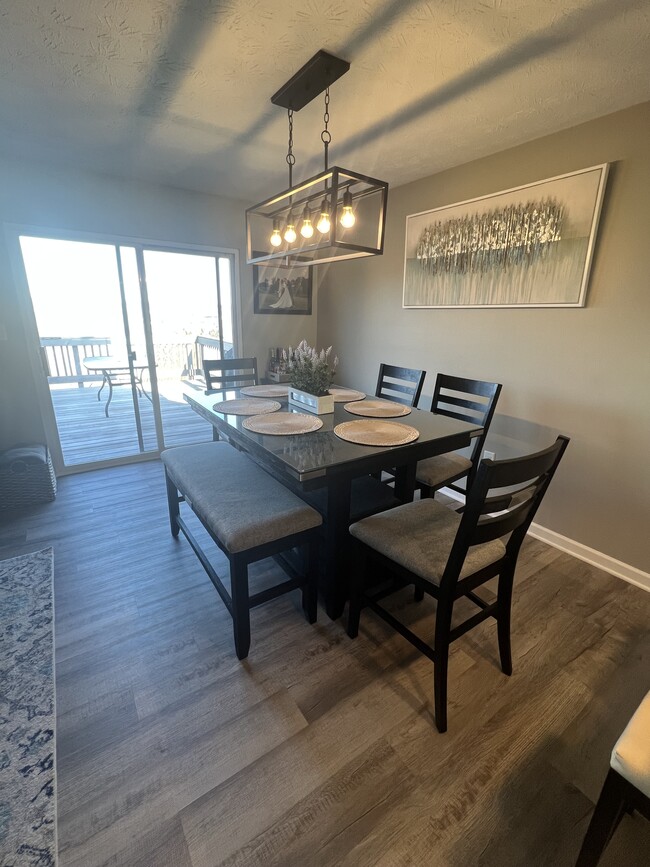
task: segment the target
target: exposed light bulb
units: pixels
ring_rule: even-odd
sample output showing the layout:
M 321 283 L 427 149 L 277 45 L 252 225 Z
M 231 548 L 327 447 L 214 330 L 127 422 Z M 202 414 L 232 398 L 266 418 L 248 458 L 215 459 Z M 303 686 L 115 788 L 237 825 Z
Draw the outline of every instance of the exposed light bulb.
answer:
M 282 237 L 280 231 L 280 226 L 279 221 L 276 217 L 274 220 L 273 229 L 272 233 L 270 237 L 270 242 L 272 246 L 277 247 L 281 245 L 282 241 Z
M 292 243 L 296 241 L 297 235 L 295 229 L 295 224 L 293 215 L 291 211 L 287 219 L 287 222 L 284 233 L 284 240 L 288 243 Z
M 356 219 L 351 207 L 343 207 L 343 213 L 340 219 L 341 225 L 346 228 L 350 228 L 356 223 Z
M 314 229 L 311 218 L 311 212 L 308 206 L 306 204 L 302 214 L 302 224 L 300 230 L 301 235 L 306 239 L 308 239 L 312 237 L 314 233 Z
M 357 221 L 352 209 L 352 196 L 348 189 L 343 197 L 343 212 L 340 221 L 341 225 L 345 228 L 351 228 Z
M 328 201 L 325 197 L 321 204 L 321 214 L 316 228 L 323 234 L 329 233 L 331 227 Z

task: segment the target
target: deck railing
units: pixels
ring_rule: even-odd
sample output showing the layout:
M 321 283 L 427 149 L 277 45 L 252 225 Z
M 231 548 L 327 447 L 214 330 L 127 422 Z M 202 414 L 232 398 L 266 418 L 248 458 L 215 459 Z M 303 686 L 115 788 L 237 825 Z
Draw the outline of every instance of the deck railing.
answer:
M 215 357 L 220 357 L 221 346 L 223 345 L 224 354 L 224 358 L 233 358 L 233 344 L 225 341 L 221 342 L 219 338 L 215 338 L 203 336 L 199 336 L 195 339 L 194 350 L 194 364 L 192 369 L 189 374 L 191 379 L 195 379 L 204 380 L 203 364 L 205 359 L 205 349 L 215 349 L 219 351 Z
M 83 337 L 77 338 L 49 338 L 40 339 L 41 347 L 41 354 L 43 366 L 50 383 L 78 383 L 78 388 L 83 388 L 85 382 L 96 382 L 102 380 L 102 375 L 98 373 L 90 374 L 83 365 L 83 359 L 87 357 L 106 356 L 110 355 L 110 338 Z
M 102 373 L 89 373 L 82 363 L 85 357 L 107 356 L 111 355 L 111 339 L 90 337 L 68 338 L 41 338 L 41 354 L 43 366 L 50 383 L 77 383 L 79 388 L 83 388 L 86 382 L 97 382 L 102 380 Z M 164 377 L 165 372 L 174 377 L 185 377 L 203 379 L 203 364 L 205 350 L 220 350 L 221 344 L 218 338 L 199 336 L 192 342 L 166 343 L 154 343 L 157 368 L 159 377 Z M 232 357 L 233 348 L 231 343 L 223 342 L 225 357 Z

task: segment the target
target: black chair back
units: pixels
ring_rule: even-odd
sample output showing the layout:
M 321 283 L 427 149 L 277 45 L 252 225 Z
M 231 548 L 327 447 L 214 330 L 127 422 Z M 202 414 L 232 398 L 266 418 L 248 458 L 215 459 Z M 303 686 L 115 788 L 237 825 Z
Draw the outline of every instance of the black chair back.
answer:
M 258 384 L 257 358 L 234 358 L 232 359 L 214 359 L 204 360 L 203 367 L 206 386 L 205 394 L 211 394 L 215 392 Z
M 477 466 L 483 452 L 483 448 L 502 388 L 502 384 L 457 377 L 440 373 L 437 377 L 431 407 L 431 412 L 471 423 L 480 425 L 483 429 L 481 434 L 473 439 L 471 456 L 472 468 L 468 474 L 467 489 L 473 484 Z
M 552 446 L 542 451 L 521 457 L 499 461 L 485 460 L 480 462 L 474 484 L 468 494 L 460 523 L 441 583 L 441 592 L 448 592 L 450 584 L 456 584 L 467 554 L 471 547 L 502 538 L 509 534 L 504 560 L 509 561 L 513 569 L 523 540 L 569 442 L 569 438 L 560 434 Z M 488 567 L 492 573 L 498 574 L 503 564 L 503 560 Z M 470 576 L 472 583 L 483 583 L 485 576 L 479 581 L 474 581 L 481 573 Z
M 417 406 L 427 371 L 405 368 L 381 363 L 376 387 L 375 396 L 396 402 L 411 407 Z

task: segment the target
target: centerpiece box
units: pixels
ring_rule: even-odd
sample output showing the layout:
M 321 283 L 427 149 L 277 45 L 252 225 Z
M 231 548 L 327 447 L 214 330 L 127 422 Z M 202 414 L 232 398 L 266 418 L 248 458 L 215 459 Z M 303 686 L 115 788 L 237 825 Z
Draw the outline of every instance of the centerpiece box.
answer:
M 303 340 L 294 351 L 290 348 L 286 353 L 286 365 L 291 378 L 288 396 L 289 403 L 316 414 L 326 414 L 334 412 L 334 398 L 329 392 L 338 362 L 338 357 L 330 363 L 331 345 L 327 350 L 323 349 L 319 352 L 310 346 Z
M 290 386 L 288 396 L 289 402 L 306 410 L 320 415 L 334 412 L 334 400 L 332 395 L 317 396 Z

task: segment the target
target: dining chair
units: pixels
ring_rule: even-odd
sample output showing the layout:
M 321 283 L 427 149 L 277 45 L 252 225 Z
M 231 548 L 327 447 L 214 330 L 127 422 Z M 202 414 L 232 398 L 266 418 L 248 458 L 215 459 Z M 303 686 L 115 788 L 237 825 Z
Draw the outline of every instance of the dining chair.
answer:
M 415 407 L 419 400 L 426 374 L 426 371 L 401 367 L 380 363 L 378 378 L 375 392 L 375 396 L 403 404 L 410 407 Z
M 610 760 L 610 767 L 579 854 L 575 867 L 596 867 L 602 855 L 618 826 L 625 812 L 638 811 L 650 820 L 650 692 L 648 692 L 614 746 Z
M 203 367 L 206 387 L 205 394 L 211 394 L 215 392 L 258 384 L 257 358 L 230 358 L 228 359 L 214 359 L 204 360 Z
M 257 358 L 208 359 L 203 361 L 203 368 L 206 387 L 205 391 L 206 395 L 229 389 L 240 388 L 258 384 Z M 212 435 L 213 441 L 218 441 L 220 437 L 217 428 L 213 426 Z
M 358 634 L 361 610 L 366 605 L 433 662 L 435 721 L 440 733 L 447 730 L 447 682 L 449 647 L 451 643 L 488 618 L 496 619 L 501 668 L 506 675 L 512 674 L 510 631 L 512 590 L 517 560 L 523 540 L 569 442 L 567 437 L 560 435 L 552 446 L 535 454 L 500 461 L 482 460 L 461 515 L 432 499 L 421 499 L 369 517 L 351 526 L 353 564 L 347 635 L 354 639 Z M 433 646 L 425 642 L 378 603 L 382 598 L 413 584 L 417 593 L 430 595 L 437 600 Z M 454 603 L 463 596 L 482 609 L 458 625 L 451 627 Z M 499 575 L 496 601 L 488 602 L 474 590 Z M 370 574 L 382 576 L 382 586 L 375 588 L 366 588 L 366 576 Z
M 431 412 L 480 425 L 483 431 L 473 439 L 470 457 L 453 451 L 418 462 L 416 470 L 416 483 L 423 497 L 433 497 L 436 491 L 443 487 L 448 487 L 464 494 L 469 490 L 473 482 L 489 429 L 502 388 L 501 384 L 458 377 L 440 373 L 437 377 L 431 407 Z M 466 484 L 464 488 L 454 483 L 466 477 Z

